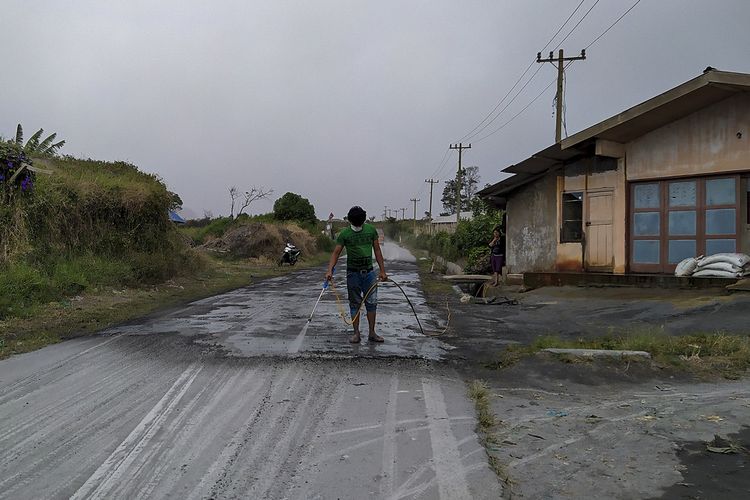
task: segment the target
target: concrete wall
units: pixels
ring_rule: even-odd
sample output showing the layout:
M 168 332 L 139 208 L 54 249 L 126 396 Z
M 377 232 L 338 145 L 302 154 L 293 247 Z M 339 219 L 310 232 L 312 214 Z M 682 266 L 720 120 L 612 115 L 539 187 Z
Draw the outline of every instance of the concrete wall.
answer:
M 750 176 L 743 179 L 742 191 L 741 192 L 742 196 L 741 200 L 740 209 L 742 213 L 742 219 L 745 223 L 740 227 L 744 228 L 744 232 L 740 235 L 741 239 L 740 248 L 741 253 L 750 254 L 750 220 L 748 220 L 748 199 L 750 196 Z
M 557 237 L 557 175 L 549 174 L 544 177 L 519 189 L 509 199 L 507 205 L 507 227 L 506 234 L 507 264 L 509 273 L 519 273 L 537 271 L 555 271 Z
M 626 144 L 627 170 L 627 181 L 746 171 L 750 170 L 750 93 L 741 93 L 646 134 Z M 742 137 L 737 137 L 738 131 Z

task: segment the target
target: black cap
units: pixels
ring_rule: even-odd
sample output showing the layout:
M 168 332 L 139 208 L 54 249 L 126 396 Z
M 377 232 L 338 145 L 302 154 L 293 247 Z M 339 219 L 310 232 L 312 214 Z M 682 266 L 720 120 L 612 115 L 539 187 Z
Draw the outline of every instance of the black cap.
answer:
M 349 211 L 347 215 L 347 220 L 353 225 L 357 227 L 362 226 L 366 219 L 366 212 L 362 207 L 358 206 L 353 206 Z

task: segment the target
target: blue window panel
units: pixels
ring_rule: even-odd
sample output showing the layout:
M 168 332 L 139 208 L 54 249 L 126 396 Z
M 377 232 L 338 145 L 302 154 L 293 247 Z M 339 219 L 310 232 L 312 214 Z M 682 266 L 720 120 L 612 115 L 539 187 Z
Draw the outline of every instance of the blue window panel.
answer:
M 706 255 L 711 255 L 719 253 L 736 253 L 736 239 L 706 239 Z
M 732 205 L 736 203 L 736 186 L 734 178 L 728 178 L 724 179 L 712 179 L 706 181 L 706 205 L 710 206 L 721 205 Z
M 696 240 L 670 240 L 668 247 L 668 262 L 671 264 L 676 264 L 686 258 L 692 257 L 696 257 Z
M 640 184 L 634 186 L 634 208 L 660 208 L 659 184 Z
M 633 240 L 633 259 L 634 263 L 645 264 L 660 264 L 660 244 L 659 240 Z
M 633 234 L 637 236 L 658 236 L 660 233 L 660 212 L 639 212 L 634 214 L 634 221 Z
M 668 215 L 668 227 L 669 235 L 696 235 L 696 211 L 670 211 Z
M 711 235 L 736 234 L 736 209 L 710 209 L 706 211 L 706 234 Z
M 673 182 L 669 184 L 669 206 L 673 207 L 690 206 L 696 206 L 696 181 L 687 181 L 685 182 Z

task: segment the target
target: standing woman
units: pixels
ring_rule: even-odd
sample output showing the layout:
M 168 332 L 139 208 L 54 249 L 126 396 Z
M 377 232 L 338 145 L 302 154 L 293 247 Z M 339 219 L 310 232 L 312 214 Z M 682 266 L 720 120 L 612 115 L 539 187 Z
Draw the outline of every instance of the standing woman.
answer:
M 489 244 L 491 251 L 491 255 L 490 259 L 491 263 L 491 267 L 494 274 L 494 281 L 492 286 L 498 286 L 499 282 L 499 276 L 502 272 L 502 268 L 505 263 L 505 259 L 504 255 L 505 251 L 505 237 L 501 233 L 500 227 L 496 227 L 493 231 L 493 238 Z

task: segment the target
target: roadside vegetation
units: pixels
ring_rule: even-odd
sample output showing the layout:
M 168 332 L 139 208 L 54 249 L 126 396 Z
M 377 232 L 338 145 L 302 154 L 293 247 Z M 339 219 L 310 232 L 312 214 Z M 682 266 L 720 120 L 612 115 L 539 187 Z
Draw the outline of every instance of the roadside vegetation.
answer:
M 455 233 L 437 232 L 431 235 L 424 231 L 419 234 L 415 234 L 413 221 L 389 219 L 384 223 L 384 232 L 386 236 L 403 244 L 412 249 L 426 250 L 431 255 L 442 257 L 447 260 L 462 265 L 465 272 L 485 274 L 491 272 L 490 261 L 490 249 L 487 244 L 492 238 L 492 233 L 495 228 L 501 225 L 503 212 L 492 208 L 480 199 L 475 197 L 470 206 L 473 214 L 472 220 L 461 220 L 458 224 Z
M 701 376 L 717 375 L 731 379 L 739 378 L 750 369 L 750 335 L 734 335 L 720 332 L 690 335 L 670 335 L 656 328 L 620 335 L 607 335 L 597 338 L 565 339 L 555 336 L 540 337 L 530 345 L 511 345 L 500 354 L 498 360 L 487 365 L 490 368 L 502 369 L 513 365 L 525 357 L 535 354 L 547 348 L 562 348 L 646 351 L 651 354 L 653 362 L 660 366 L 688 372 Z M 570 361 L 569 357 L 561 356 L 562 361 Z
M 499 441 L 495 432 L 497 427 L 501 423 L 492 410 L 491 403 L 492 394 L 487 383 L 481 380 L 474 380 L 468 384 L 468 396 L 474 403 L 478 423 L 477 432 L 480 437 L 481 443 L 485 449 L 488 459 L 488 463 L 497 476 L 510 488 L 512 487 L 512 482 L 505 468 L 492 452 L 491 448 L 498 445 Z
M 25 142 L 20 124 L 15 139 L 0 142 L 0 357 L 34 349 L 66 337 L 88 333 L 169 306 L 239 287 L 258 279 L 288 271 L 277 266 L 285 239 L 304 247 L 302 265 L 315 265 L 325 260 L 321 253 L 329 251 L 333 244 L 310 217 L 311 205 L 302 207 L 306 216 L 301 228 L 290 216 L 281 220 L 273 214 L 251 217 L 245 214 L 235 218 L 209 218 L 179 230 L 169 218 L 169 210 L 179 206 L 179 196 L 169 191 L 159 176 L 142 172 L 133 164 L 61 157 L 56 154 L 65 141 L 56 141 L 55 133 L 43 139 L 41 129 Z M 234 231 L 235 237 L 226 249 L 207 246 Z M 296 204 L 282 204 L 292 215 Z M 295 194 L 292 202 L 309 202 Z

